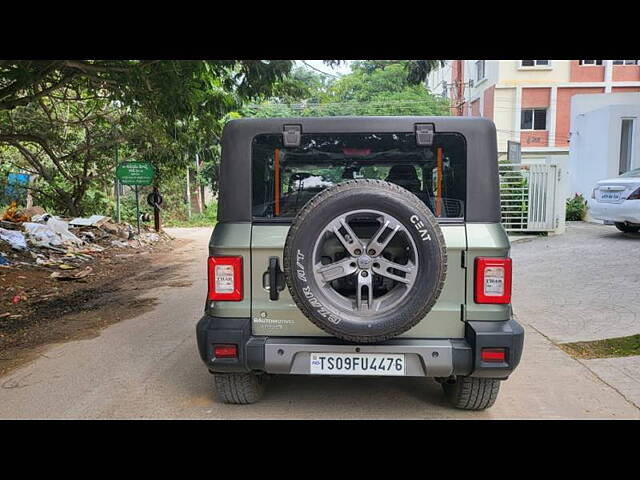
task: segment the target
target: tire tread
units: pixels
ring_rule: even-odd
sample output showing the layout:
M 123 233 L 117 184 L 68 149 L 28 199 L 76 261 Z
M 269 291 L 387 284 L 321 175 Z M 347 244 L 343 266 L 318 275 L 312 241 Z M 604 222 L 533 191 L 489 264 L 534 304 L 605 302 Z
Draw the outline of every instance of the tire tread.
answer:
M 458 377 L 457 382 L 452 385 L 443 383 L 443 388 L 447 399 L 455 408 L 474 411 L 487 409 L 494 405 L 498 395 L 501 380 L 490 378 L 466 377 Z
M 257 402 L 263 395 L 265 387 L 265 380 L 262 376 L 249 373 L 229 373 L 227 374 L 214 374 L 214 380 L 217 397 L 224 403 L 231 404 L 249 404 Z

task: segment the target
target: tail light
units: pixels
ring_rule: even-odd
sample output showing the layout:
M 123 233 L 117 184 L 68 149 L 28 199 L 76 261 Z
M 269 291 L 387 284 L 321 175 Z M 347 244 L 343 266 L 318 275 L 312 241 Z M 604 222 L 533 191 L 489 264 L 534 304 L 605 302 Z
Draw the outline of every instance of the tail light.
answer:
M 481 304 L 506 304 L 510 303 L 511 297 L 512 262 L 510 258 L 501 258 L 477 257 L 475 261 L 475 289 L 474 302 Z
M 218 301 L 239 301 L 243 299 L 242 278 L 242 257 L 238 256 L 213 256 L 208 258 L 208 299 Z
M 591 198 L 594 199 L 596 198 L 596 192 L 597 188 L 594 188 L 592 191 Z
M 214 356 L 217 358 L 237 358 L 237 345 L 233 344 L 223 344 L 219 345 L 214 345 Z
M 639 188 L 632 192 L 627 198 L 627 200 L 640 200 L 640 186 Z
M 494 363 L 502 363 L 506 361 L 506 352 L 504 348 L 482 348 L 481 353 L 481 360 L 485 362 Z

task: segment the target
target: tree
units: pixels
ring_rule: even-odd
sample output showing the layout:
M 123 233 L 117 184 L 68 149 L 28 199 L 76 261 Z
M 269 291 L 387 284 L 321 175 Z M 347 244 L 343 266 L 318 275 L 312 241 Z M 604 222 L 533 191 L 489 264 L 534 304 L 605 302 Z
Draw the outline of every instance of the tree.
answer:
M 0 61 L 0 146 L 16 167 L 24 168 L 38 177 L 37 192 L 43 200 L 62 213 L 81 214 L 91 207 L 87 202 L 89 189 L 107 190 L 113 175 L 113 151 L 118 142 L 129 157 L 152 160 L 163 177 L 180 173 L 189 156 L 215 142 L 221 131 L 221 117 L 240 108 L 244 101 L 282 92 L 295 92 L 294 84 L 287 83 L 286 75 L 294 62 L 283 60 L 148 61 L 128 60 L 103 61 L 56 60 L 52 61 Z M 16 162 L 13 152 L 20 152 L 22 162 Z
M 249 106 L 241 110 L 242 116 L 268 117 L 358 115 L 447 115 L 449 111 L 447 100 L 431 95 L 420 82 L 433 67 L 442 61 L 408 61 L 368 60 L 351 63 L 352 72 L 336 80 L 328 81 L 317 73 L 309 71 L 305 73 L 308 85 L 315 85 L 306 95 L 296 98 L 297 102 L 284 102 L 280 99 L 272 98 L 259 104 Z M 301 78 L 302 73 L 294 71 Z

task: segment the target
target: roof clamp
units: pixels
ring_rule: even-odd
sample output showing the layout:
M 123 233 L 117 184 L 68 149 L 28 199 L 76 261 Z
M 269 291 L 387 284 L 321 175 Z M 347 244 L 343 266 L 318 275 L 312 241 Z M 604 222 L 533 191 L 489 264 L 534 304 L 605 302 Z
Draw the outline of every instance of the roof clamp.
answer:
M 433 146 L 434 134 L 435 129 L 433 124 L 415 124 L 416 142 L 418 146 Z
M 299 147 L 301 140 L 301 125 L 283 125 L 283 141 L 284 147 Z

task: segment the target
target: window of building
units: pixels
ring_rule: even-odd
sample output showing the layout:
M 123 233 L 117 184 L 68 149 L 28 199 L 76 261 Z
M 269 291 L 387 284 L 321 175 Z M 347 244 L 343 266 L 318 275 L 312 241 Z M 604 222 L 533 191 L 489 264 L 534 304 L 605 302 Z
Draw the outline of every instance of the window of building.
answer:
M 521 60 L 521 66 L 524 67 L 547 66 L 549 66 L 549 60 Z
M 546 125 L 547 109 L 523 109 L 521 113 L 521 130 L 546 130 Z
M 476 81 L 484 80 L 485 76 L 485 60 L 479 60 L 475 62 L 476 68 Z
M 613 60 L 613 64 L 616 65 L 638 65 L 639 60 Z
M 622 174 L 628 172 L 631 168 L 633 137 L 633 127 L 634 119 L 622 119 L 621 128 L 620 160 L 619 165 L 619 173 Z
M 603 64 L 603 60 L 579 60 L 579 64 L 582 65 L 588 65 L 599 66 Z

